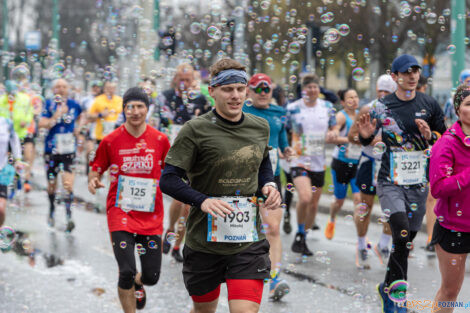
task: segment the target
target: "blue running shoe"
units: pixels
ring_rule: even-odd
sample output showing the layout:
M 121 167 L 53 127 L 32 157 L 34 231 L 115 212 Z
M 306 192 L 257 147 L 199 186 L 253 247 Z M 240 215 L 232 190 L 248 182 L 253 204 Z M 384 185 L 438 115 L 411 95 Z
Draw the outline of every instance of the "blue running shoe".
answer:
M 396 305 L 389 297 L 387 293 L 384 290 L 384 284 L 383 282 L 379 284 L 376 287 L 380 297 L 382 308 L 381 312 L 384 313 L 395 313 Z
M 272 279 L 270 283 L 270 291 L 269 298 L 273 300 L 273 301 L 277 301 L 281 300 L 282 297 L 289 293 L 290 289 L 290 288 L 286 281 L 284 280 L 280 280 L 276 277 L 277 278 Z

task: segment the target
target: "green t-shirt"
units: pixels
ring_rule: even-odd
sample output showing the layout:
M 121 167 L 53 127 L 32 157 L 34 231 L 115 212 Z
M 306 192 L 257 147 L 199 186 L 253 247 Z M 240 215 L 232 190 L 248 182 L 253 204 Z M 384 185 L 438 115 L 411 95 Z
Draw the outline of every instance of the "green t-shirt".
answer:
M 192 188 L 209 196 L 253 196 L 258 188 L 258 174 L 261 161 L 268 155 L 269 125 L 266 120 L 251 114 L 244 113 L 243 121 L 238 124 L 229 123 L 219 118 L 211 111 L 186 123 L 180 131 L 168 153 L 165 163 L 184 169 L 190 181 Z M 235 254 L 249 247 L 252 243 L 237 243 L 211 242 L 207 241 L 208 221 L 207 214 L 202 212 L 200 208 L 192 207 L 187 220 L 186 244 L 193 250 L 209 253 L 224 255 Z M 262 240 L 266 237 L 260 231 L 261 221 L 260 223 L 259 209 L 257 209 L 256 220 L 257 224 L 258 240 Z

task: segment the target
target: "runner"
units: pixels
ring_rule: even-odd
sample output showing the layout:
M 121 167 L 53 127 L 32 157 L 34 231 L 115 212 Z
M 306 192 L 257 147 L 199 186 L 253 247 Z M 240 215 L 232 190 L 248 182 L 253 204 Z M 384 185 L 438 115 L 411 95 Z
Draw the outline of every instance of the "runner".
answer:
M 362 148 L 362 154 L 359 163 L 356 176 L 356 185 L 360 190 L 361 204 L 355 207 L 354 214 L 354 220 L 358 236 L 358 246 L 356 254 L 356 265 L 360 268 L 366 269 L 370 267 L 368 260 L 367 241 L 366 237 L 370 221 L 371 213 L 374 203 L 376 192 L 377 175 L 380 168 L 380 161 L 382 157 L 382 145 L 374 146 L 382 139 L 378 133 L 373 142 L 368 146 Z M 376 86 L 376 92 L 378 99 L 374 100 L 361 108 L 348 134 L 348 138 L 351 143 L 360 144 L 357 124 L 361 116 L 368 113 L 373 105 L 380 99 L 396 91 L 396 84 L 390 75 L 384 74 L 378 78 Z M 389 244 L 391 237 L 391 231 L 387 222 L 382 219 L 383 227 L 383 231 L 379 241 L 374 247 L 374 251 L 378 257 L 381 265 L 387 260 L 389 255 Z
M 441 285 L 434 300 L 437 304 L 443 301 L 456 301 L 464 280 L 467 256 L 470 251 L 470 220 L 467 209 L 470 203 L 470 87 L 465 84 L 458 87 L 454 97 L 455 112 L 460 119 L 445 132 L 440 140 L 433 146 L 430 163 L 430 179 L 432 195 L 438 199 L 437 204 L 434 209 L 435 213 L 439 217 L 434 227 L 433 237 L 431 243 L 435 245 L 441 274 Z M 439 307 L 440 312 L 446 313 L 453 312 L 453 308 L 446 307 Z
M 270 77 L 266 74 L 258 73 L 251 77 L 248 84 L 248 98 L 245 102 L 243 112 L 252 114 L 267 120 L 270 128 L 269 145 L 273 148 L 269 152 L 270 159 L 274 174 L 274 179 L 277 185 L 278 190 L 281 190 L 281 185 L 279 159 L 279 149 L 285 155 L 289 157 L 292 155 L 292 149 L 289 147 L 285 127 L 287 117 L 287 113 L 285 109 L 271 103 L 272 99 L 272 82 Z M 277 301 L 289 292 L 290 288 L 286 281 L 279 279 L 282 256 L 282 245 L 280 235 L 280 225 L 283 214 L 282 210 L 276 210 L 269 213 L 264 206 L 260 206 L 260 212 L 262 221 L 264 222 L 266 237 L 270 245 L 270 259 L 272 265 L 270 287 L 270 298 Z
M 336 139 L 339 134 L 332 104 L 319 98 L 319 78 L 312 74 L 306 74 L 302 80 L 302 91 L 304 97 L 294 102 L 290 103 L 287 107 L 292 133 L 292 144 L 298 157 L 294 157 L 290 163 L 293 182 L 298 195 L 297 212 L 298 231 L 291 248 L 293 252 L 308 256 L 314 255 L 306 245 L 306 231 L 312 227 L 316 215 L 324 181 L 326 165 L 325 156 L 325 143 Z
M 13 121 L 14 129 L 21 142 L 25 160 L 28 164 L 32 164 L 34 157 L 34 140 L 32 136 L 28 136 L 28 129 L 34 121 L 34 112 L 30 98 L 26 93 L 19 91 L 16 83 L 10 80 L 5 82 L 6 93 L 0 97 L 0 116 L 4 117 Z M 24 186 L 26 192 L 31 191 L 30 180 L 30 169 L 25 167 Z
M 149 100 L 147 95 L 141 88 L 135 87 L 126 91 L 123 100 L 123 110 L 126 115 L 126 122 L 110 134 L 104 137 L 98 148 L 94 159 L 90 163 L 91 169 L 88 179 L 88 189 L 94 195 L 97 189 L 105 186 L 101 181 L 103 173 L 109 169 L 111 180 L 109 191 L 107 197 L 107 220 L 115 257 L 119 268 L 118 294 L 124 313 L 133 313 L 138 309 L 143 309 L 146 302 L 146 294 L 143 285 L 154 285 L 159 281 L 161 265 L 161 236 L 163 229 L 163 203 L 161 191 L 158 187 L 161 171 L 164 166 L 164 159 L 170 147 L 167 137 L 162 133 L 146 124 L 145 120 L 149 109 Z M 135 258 L 135 247 L 140 258 L 142 271 L 137 273 Z
M 66 213 L 66 231 L 70 232 L 74 229 L 75 225 L 72 219 L 71 205 L 73 201 L 74 170 L 73 163 L 75 158 L 76 144 L 76 136 L 79 130 L 75 126 L 79 124 L 81 116 L 82 110 L 79 104 L 75 101 L 68 98 L 69 85 L 67 81 L 63 79 L 56 79 L 52 85 L 52 91 L 54 95 L 54 99 L 47 100 L 38 126 L 47 130 L 47 134 L 45 140 L 45 152 L 44 157 L 48 182 L 47 190 L 50 204 L 50 209 L 48 219 L 48 225 L 53 228 L 55 224 L 55 219 L 54 215 L 57 184 L 57 175 L 61 172 L 62 183 L 67 193 L 63 197 L 65 203 Z
M 199 113 L 205 112 L 204 108 L 208 103 L 205 96 L 193 93 L 190 88 L 193 86 L 195 79 L 195 70 L 189 63 L 183 63 L 177 67 L 173 82 L 174 88 L 165 91 L 158 97 L 158 101 L 160 108 L 159 112 L 161 116 L 160 119 L 162 125 L 166 130 L 172 145 L 183 124 L 190 120 Z M 184 225 L 189 211 L 189 206 L 185 206 L 182 202 L 175 200 L 170 204 L 169 220 L 169 224 L 163 240 L 163 253 L 167 254 L 171 250 L 171 245 L 174 241 L 173 249 L 171 253 L 172 257 L 178 262 L 183 262 L 183 258 L 180 253 L 180 246 L 185 234 L 185 229 Z M 175 232 L 175 225 L 179 226 Z
M 415 92 L 421 68 L 413 56 L 405 54 L 396 58 L 392 64 L 392 77 L 397 84 L 397 91 L 378 101 L 372 108 L 369 114 L 363 115 L 360 119 L 358 125 L 361 143 L 366 146 L 372 142 L 378 130 L 382 130 L 382 144 L 387 148 L 382 156 L 381 167 L 378 176 L 377 192 L 383 212 L 389 216 L 389 223 L 391 228 L 394 248 L 390 255 L 385 280 L 376 286 L 382 301 L 382 311 L 386 313 L 395 311 L 406 312 L 406 308 L 397 306 L 397 302 L 406 301 L 408 254 L 413 245 L 412 241 L 420 228 L 425 211 L 425 203 L 428 192 L 426 174 L 426 148 L 438 138 L 439 134 L 445 132 L 444 116 L 439 104 L 432 98 L 424 94 Z
M 81 103 L 82 111 L 87 112 L 87 118 L 82 121 L 83 122 L 84 130 L 79 141 L 82 140 L 84 145 L 86 156 L 87 164 L 90 157 L 90 153 L 95 150 L 95 131 L 96 123 L 89 121 L 88 113 L 92 105 L 97 97 L 102 94 L 102 85 L 101 81 L 95 80 L 91 82 L 91 91 L 87 96 L 82 99 Z M 89 168 L 90 167 L 86 166 L 87 172 L 88 173 Z
M 14 129 L 13 121 L 0 115 L 0 227 L 2 226 L 5 220 L 6 212 L 6 207 L 8 195 L 8 187 L 13 181 L 15 170 L 19 171 L 21 167 L 20 163 L 21 159 L 21 148 L 20 141 Z M 9 154 L 8 152 L 10 146 L 12 153 L 12 162 L 9 161 Z M 13 163 L 14 167 L 10 164 Z
M 335 200 L 330 207 L 330 217 L 325 229 L 325 237 L 330 240 L 334 237 L 335 229 L 335 219 L 337 214 L 341 209 L 347 196 L 348 184 L 350 185 L 353 196 L 354 207 L 356 208 L 360 202 L 359 188 L 357 187 L 355 178 L 357 170 L 357 166 L 361 155 L 361 146 L 353 143 L 349 143 L 347 136 L 356 116 L 359 102 L 359 98 L 356 91 L 351 88 L 338 91 L 341 104 L 344 109 L 336 114 L 336 119 L 337 123 L 336 127 L 340 129 L 340 133 L 334 143 L 338 144 L 334 147 L 331 169 L 331 173 L 334 186 L 334 192 Z
M 451 96 L 445 104 L 444 109 L 444 113 L 447 127 L 448 126 L 449 127 L 455 123 L 458 119 L 458 117 L 456 114 L 453 103 L 453 95 L 451 95 Z M 459 80 L 460 84 L 464 84 L 468 86 L 470 86 L 470 69 L 465 69 L 460 73 Z
M 103 91 L 104 93 L 96 97 L 88 112 L 88 116 L 89 122 L 96 122 L 95 129 L 95 138 L 98 145 L 105 136 L 113 131 L 119 115 L 122 111 L 122 98 L 116 95 L 115 96 L 116 85 L 114 82 L 106 81 L 103 86 Z
M 216 312 L 221 283 L 227 283 L 229 307 L 231 312 L 258 312 L 263 292 L 263 280 L 268 278 L 270 269 L 269 244 L 261 230 L 261 223 L 257 203 L 269 210 L 279 209 L 280 203 L 280 196 L 275 183 L 268 152 L 269 125 L 266 120 L 241 111 L 246 97 L 247 77 L 244 66 L 231 59 L 221 59 L 211 67 L 211 85 L 209 90 L 216 103 L 214 110 L 186 123 L 178 135 L 166 159 L 166 166 L 161 181 L 162 191 L 185 203 L 192 204 L 187 223 L 187 234 L 184 249 L 183 278 L 194 305 L 192 312 Z M 192 186 L 185 184 L 182 179 L 187 176 Z M 254 197 L 257 190 L 261 190 L 263 197 Z

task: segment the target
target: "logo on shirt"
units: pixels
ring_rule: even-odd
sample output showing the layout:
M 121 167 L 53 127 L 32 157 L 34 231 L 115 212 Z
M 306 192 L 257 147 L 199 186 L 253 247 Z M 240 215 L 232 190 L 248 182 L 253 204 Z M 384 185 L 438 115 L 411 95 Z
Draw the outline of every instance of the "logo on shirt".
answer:
M 153 157 L 150 153 L 145 156 L 133 156 L 123 157 L 123 161 L 121 166 L 121 170 L 124 172 L 129 173 L 150 173 L 154 166 Z

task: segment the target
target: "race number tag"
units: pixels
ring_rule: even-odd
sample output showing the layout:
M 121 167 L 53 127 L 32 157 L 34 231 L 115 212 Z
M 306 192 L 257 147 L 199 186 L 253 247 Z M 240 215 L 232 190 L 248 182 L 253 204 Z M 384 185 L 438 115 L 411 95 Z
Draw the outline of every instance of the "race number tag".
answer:
M 74 153 L 75 151 L 75 138 L 73 133 L 65 133 L 61 134 L 56 134 L 55 137 L 55 147 L 54 154 L 67 154 Z
M 113 131 L 115 126 L 115 122 L 103 121 L 102 122 L 102 130 L 103 136 L 105 136 L 109 134 Z
M 169 127 L 169 136 L 170 144 L 173 144 L 177 136 L 181 129 L 182 129 L 183 125 L 179 125 L 171 124 Z
M 119 177 L 116 197 L 115 206 L 120 208 L 126 212 L 131 211 L 150 212 L 154 212 L 155 201 L 157 186 L 157 180 L 149 178 L 142 178 L 120 175 Z
M 362 153 L 362 146 L 354 144 L 348 144 L 346 148 L 345 157 L 349 159 L 358 160 L 360 157 Z
M 214 198 L 227 202 L 231 207 L 235 209 L 231 214 L 225 215 L 225 219 L 219 216 L 215 218 L 212 215 L 208 214 L 208 226 L 207 241 L 212 242 L 229 242 L 234 243 L 258 241 L 258 234 L 256 228 L 256 205 L 248 201 L 251 198 L 241 197 L 222 197 L 218 198 Z
M 391 179 L 394 184 L 401 185 L 410 185 L 426 183 L 426 169 L 427 161 L 423 152 L 424 151 L 413 151 L 409 152 L 403 151 L 398 152 L 391 152 L 390 161 L 390 171 Z
M 274 149 L 269 150 L 269 157 L 272 167 L 273 173 L 275 173 L 277 168 L 278 160 L 278 150 L 273 148 Z
M 321 132 L 310 132 L 302 135 L 301 140 L 302 155 L 307 156 L 320 156 L 324 154 L 325 138 L 325 133 Z

